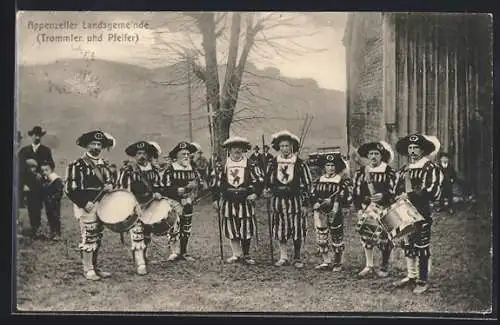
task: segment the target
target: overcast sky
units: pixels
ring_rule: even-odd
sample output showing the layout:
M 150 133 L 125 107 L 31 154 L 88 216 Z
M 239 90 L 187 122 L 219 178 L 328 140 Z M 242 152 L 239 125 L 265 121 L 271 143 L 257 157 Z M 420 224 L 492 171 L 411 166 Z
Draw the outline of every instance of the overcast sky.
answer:
M 19 64 L 28 64 L 47 63 L 66 58 L 82 58 L 82 51 L 94 51 L 96 59 L 103 59 L 131 63 L 151 68 L 174 63 L 178 58 L 173 49 L 163 46 L 163 42 L 170 44 L 181 44 L 191 47 L 200 47 L 201 38 L 198 33 L 189 32 L 189 19 L 185 18 L 179 19 L 179 14 L 170 12 L 144 13 L 96 12 L 92 13 L 64 12 L 23 12 L 18 14 L 17 26 L 18 30 L 18 49 L 17 54 Z M 260 38 L 275 39 L 277 51 L 262 40 L 252 52 L 249 60 L 260 68 L 271 67 L 278 68 L 284 76 L 299 78 L 314 78 L 322 88 L 344 90 L 346 86 L 345 53 L 342 41 L 347 13 L 274 13 L 267 23 L 268 27 L 282 21 L 284 25 L 267 31 Z M 86 36 L 92 33 L 99 34 L 104 32 L 104 38 L 110 31 L 83 29 L 84 20 L 86 24 L 90 22 L 148 22 L 149 28 L 145 29 L 115 30 L 117 34 L 136 34 L 140 37 L 138 43 L 115 43 L 106 41 L 90 43 L 86 41 L 79 43 L 38 42 L 39 34 L 44 33 L 51 36 L 72 34 Z M 77 29 L 37 31 L 33 30 L 33 23 L 52 23 L 65 21 L 77 24 Z M 222 64 L 227 53 L 227 42 L 223 37 L 218 45 L 218 57 Z M 267 13 L 259 13 L 260 18 Z M 278 40 L 282 35 L 287 37 Z M 289 53 L 283 54 L 287 48 Z

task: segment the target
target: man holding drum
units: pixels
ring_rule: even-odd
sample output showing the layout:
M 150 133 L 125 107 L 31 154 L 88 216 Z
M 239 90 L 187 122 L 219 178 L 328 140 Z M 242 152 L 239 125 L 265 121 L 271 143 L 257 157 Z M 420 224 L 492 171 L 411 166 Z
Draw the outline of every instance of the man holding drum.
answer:
M 314 185 L 311 197 L 314 203 L 313 207 L 313 211 L 317 242 L 324 261 L 315 268 L 321 270 L 333 268 L 334 273 L 342 271 L 342 257 L 344 248 L 343 233 L 344 216 L 342 210 L 343 207 L 350 205 L 352 200 L 350 180 L 343 172 L 346 170 L 347 166 L 340 154 L 329 154 L 320 157 L 319 162 L 320 167 L 324 167 L 325 172 Z M 333 266 L 329 253 L 329 236 L 331 239 L 331 244 L 333 247 L 334 257 Z
M 223 226 L 225 237 L 229 239 L 233 255 L 227 259 L 227 263 L 242 262 L 251 265 L 256 263 L 254 259 L 249 256 L 251 238 L 254 236 L 256 226 L 255 223 L 255 201 L 262 191 L 263 177 L 263 173 L 257 162 L 249 160 L 244 156 L 244 152 L 251 149 L 251 145 L 247 139 L 239 137 L 230 137 L 222 145 L 230 151 L 224 168 L 218 169 L 212 182 L 213 204 L 215 208 L 219 210 L 223 220 Z
M 306 206 L 309 202 L 309 195 L 311 192 L 312 180 L 310 171 L 306 163 L 299 158 L 296 154 L 299 148 L 300 140 L 297 136 L 287 131 L 281 131 L 273 135 L 272 144 L 273 149 L 280 152 L 270 163 L 266 172 L 266 188 L 264 193 L 266 197 L 270 197 L 271 202 L 273 233 L 274 238 L 279 242 L 280 254 L 280 258 L 274 265 L 280 267 L 290 264 L 287 249 L 287 244 L 288 240 L 292 239 L 294 244 L 294 266 L 297 268 L 303 268 L 304 264 L 301 259 L 301 247 L 306 235 Z
M 427 157 L 438 149 L 439 143 L 434 143 L 429 137 L 419 134 L 413 134 L 399 140 L 396 145 L 396 150 L 400 154 L 408 157 L 408 165 L 402 167 L 397 174 L 395 192 L 397 200 L 407 198 L 415 207 L 425 220 L 417 225 L 416 231 L 405 237 L 404 247 L 407 265 L 407 276 L 401 280 L 393 284 L 397 287 L 401 287 L 416 284 L 413 293 L 420 294 L 424 292 L 428 289 L 428 275 L 430 267 L 430 243 L 432 219 L 431 216 L 432 212 L 431 203 L 439 199 L 441 191 L 443 176 L 440 168 Z
M 369 164 L 358 169 L 354 175 L 353 182 L 353 202 L 359 216 L 362 216 L 364 212 L 370 204 L 374 204 L 381 208 L 388 207 L 394 200 L 394 189 L 396 177 L 396 171 L 388 165 L 394 159 L 394 154 L 389 144 L 383 141 L 366 143 L 359 147 L 357 151 L 359 156 L 369 160 Z M 381 268 L 376 273 L 381 277 L 388 277 L 390 255 L 393 247 L 392 241 L 389 240 L 387 232 L 383 231 L 379 237 L 377 242 L 365 237 L 360 231 L 362 244 L 365 252 L 366 264 L 359 274 L 362 277 L 369 275 L 374 271 L 373 250 L 374 246 L 378 246 L 382 254 Z
M 185 141 L 179 143 L 170 151 L 169 156 L 174 161 L 170 167 L 164 173 L 162 181 L 165 186 L 165 190 L 166 196 L 177 201 L 182 205 L 183 209 L 180 219 L 179 245 L 176 245 L 168 259 L 169 261 L 186 260 L 193 260 L 187 253 L 187 247 L 191 232 L 192 225 L 193 207 L 196 191 L 200 183 L 200 178 L 196 171 L 192 166 L 190 160 L 190 155 L 198 151 L 195 145 Z
M 162 196 L 163 186 L 159 170 L 153 166 L 151 161 L 154 157 L 158 157 L 161 151 L 157 144 L 144 141 L 140 141 L 130 145 L 125 149 L 125 153 L 129 156 L 134 158 L 135 162 L 124 167 L 119 177 L 117 186 L 122 189 L 126 189 L 133 193 L 142 208 L 154 199 L 160 199 Z M 146 259 L 146 250 L 151 241 L 151 229 L 146 226 L 139 220 L 130 231 L 130 235 L 134 260 L 137 266 L 137 274 L 142 275 L 147 274 Z
M 101 131 L 97 130 L 82 134 L 76 141 L 77 145 L 88 150 L 85 154 L 68 165 L 67 169 L 65 189 L 68 198 L 73 202 L 74 214 L 76 218 L 80 220 L 81 234 L 81 242 L 79 246 L 81 252 L 84 275 L 86 279 L 96 281 L 111 276 L 109 272 L 96 271 L 98 252 L 101 245 L 103 225 L 98 218 L 95 212 L 96 205 L 101 195 L 105 191 L 113 190 L 113 180 L 109 170 L 100 156 L 102 150 L 113 148 L 115 144 L 114 140 Z

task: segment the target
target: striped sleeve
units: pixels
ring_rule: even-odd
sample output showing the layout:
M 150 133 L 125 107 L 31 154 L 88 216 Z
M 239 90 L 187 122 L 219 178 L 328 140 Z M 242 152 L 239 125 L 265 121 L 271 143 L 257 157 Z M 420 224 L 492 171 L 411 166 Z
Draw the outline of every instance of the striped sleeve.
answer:
M 342 180 L 341 189 L 341 197 L 343 201 L 343 204 L 348 205 L 352 204 L 353 198 L 353 186 L 352 182 L 350 178 L 345 178 Z
M 264 183 L 264 176 L 263 172 L 261 168 L 258 164 L 253 164 L 255 165 L 251 165 L 250 173 L 249 173 L 251 178 L 251 182 L 253 189 L 254 193 L 260 196 L 262 192 Z
M 428 167 L 426 168 L 422 176 L 423 180 L 422 178 L 423 183 L 422 190 L 428 193 L 433 200 L 437 200 L 440 198 L 443 180 L 444 180 L 444 176 L 441 170 L 436 164 L 430 163 Z
M 125 189 L 129 191 L 131 191 L 131 175 L 130 169 L 125 168 L 120 171 L 120 172 L 117 183 L 117 188 L 121 189 Z
M 75 204 L 81 208 L 87 203 L 83 202 L 81 198 L 77 193 L 83 189 L 83 173 L 81 164 L 77 161 L 74 161 L 67 166 L 66 173 L 66 182 L 64 187 L 64 191 L 69 199 Z
M 352 185 L 352 189 L 353 203 L 356 209 L 359 210 L 362 208 L 363 196 L 362 198 L 361 187 L 362 183 L 364 179 L 364 175 L 361 169 L 358 169 L 355 173 L 353 178 Z
M 313 185 L 312 180 L 312 176 L 309 168 L 306 163 L 305 163 L 301 161 L 300 166 L 300 182 L 301 188 L 303 188 L 306 193 L 310 193 Z
M 395 178 L 394 182 L 393 191 L 396 196 L 401 195 L 405 190 L 404 184 L 401 184 L 401 182 L 404 182 L 404 176 L 403 178 L 405 171 L 405 166 L 402 167 L 402 168 L 395 173 Z
M 221 185 L 222 173 L 223 169 L 221 168 L 217 168 L 217 167 L 213 169 L 210 177 L 211 177 L 209 186 L 212 194 L 212 201 L 217 201 L 220 197 L 220 193 Z
M 386 188 L 390 197 L 394 197 L 395 193 L 395 188 L 397 175 L 395 170 L 392 168 L 388 166 L 387 168 L 386 175 Z

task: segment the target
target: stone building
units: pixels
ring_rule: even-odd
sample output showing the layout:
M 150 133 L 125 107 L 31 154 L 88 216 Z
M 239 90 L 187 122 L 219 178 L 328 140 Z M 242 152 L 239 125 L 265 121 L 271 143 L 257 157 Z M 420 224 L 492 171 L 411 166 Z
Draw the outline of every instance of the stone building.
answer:
M 475 190 L 482 189 L 491 194 L 492 178 L 492 128 L 493 124 L 492 65 L 492 17 L 486 14 L 381 13 L 368 13 L 358 12 L 349 14 L 344 38 L 347 66 L 347 137 L 350 158 L 358 146 L 367 141 L 384 139 L 394 146 L 397 139 L 415 131 L 439 137 L 441 148 L 451 155 L 451 161 L 463 179 Z M 398 167 L 405 163 L 404 157 L 395 156 L 394 167 Z M 356 161 L 351 161 L 352 167 L 356 168 Z

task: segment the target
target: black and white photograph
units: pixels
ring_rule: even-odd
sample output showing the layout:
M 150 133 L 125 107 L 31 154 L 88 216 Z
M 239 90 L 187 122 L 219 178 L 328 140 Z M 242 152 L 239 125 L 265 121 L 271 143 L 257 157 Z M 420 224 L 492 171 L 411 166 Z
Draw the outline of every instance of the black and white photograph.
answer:
M 16 66 L 14 124 L 14 236 L 13 313 L 125 313 L 307 313 L 425 313 L 483 315 L 493 313 L 493 14 L 483 13 L 397 12 L 236 12 L 18 11 L 16 15 Z

